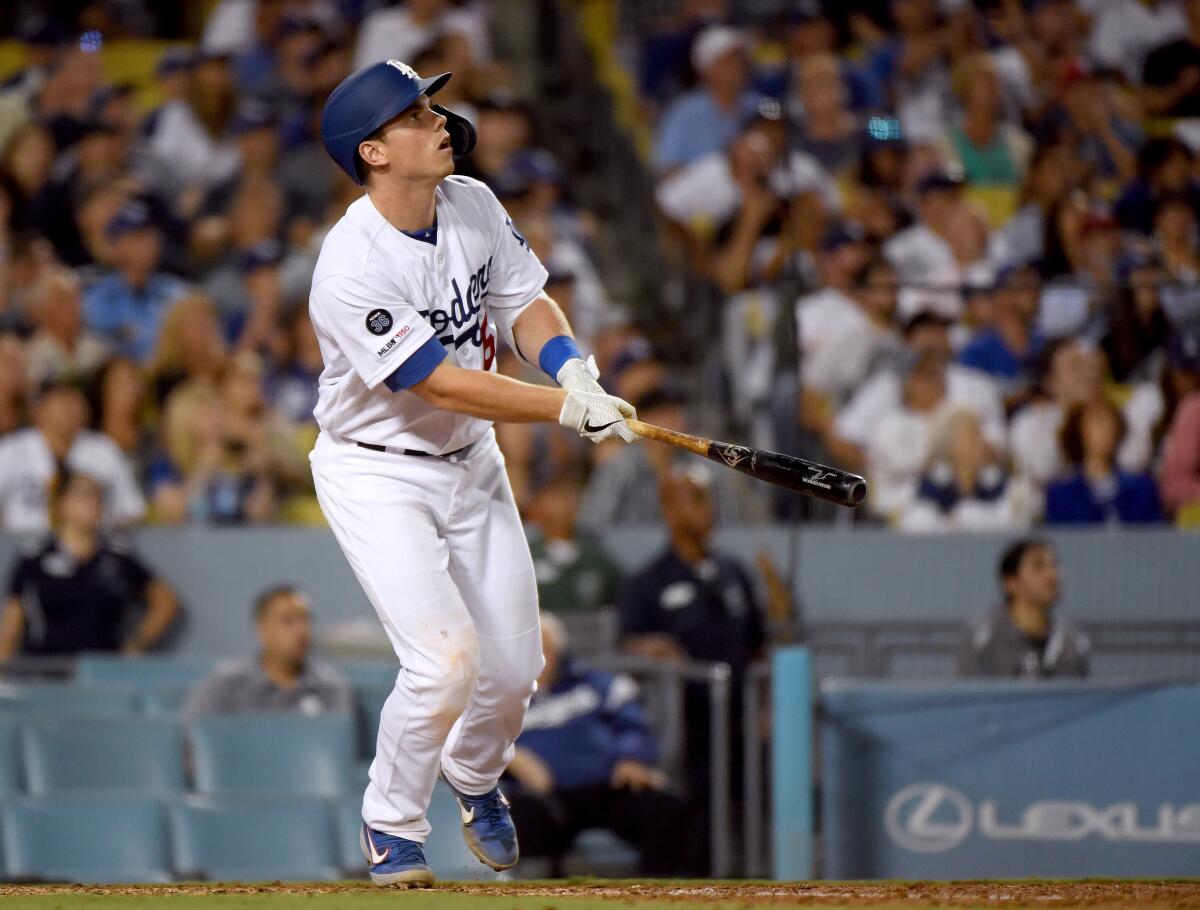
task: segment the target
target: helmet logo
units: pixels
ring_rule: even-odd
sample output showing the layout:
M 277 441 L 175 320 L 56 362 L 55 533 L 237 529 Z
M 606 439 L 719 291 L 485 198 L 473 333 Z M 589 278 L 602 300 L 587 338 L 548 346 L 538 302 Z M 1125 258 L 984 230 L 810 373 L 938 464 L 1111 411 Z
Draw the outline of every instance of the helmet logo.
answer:
M 419 79 L 418 73 L 411 67 L 405 63 L 395 59 L 388 59 L 387 65 L 394 67 L 413 80 Z

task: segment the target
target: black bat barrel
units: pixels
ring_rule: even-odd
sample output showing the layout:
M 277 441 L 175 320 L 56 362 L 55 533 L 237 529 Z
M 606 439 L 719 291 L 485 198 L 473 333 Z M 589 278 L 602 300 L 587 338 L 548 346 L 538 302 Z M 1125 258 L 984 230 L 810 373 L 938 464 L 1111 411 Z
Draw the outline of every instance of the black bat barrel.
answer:
M 858 475 L 789 455 L 714 441 L 708 446 L 707 457 L 747 475 L 808 495 L 843 506 L 855 507 L 865 500 L 867 489 L 866 479 Z

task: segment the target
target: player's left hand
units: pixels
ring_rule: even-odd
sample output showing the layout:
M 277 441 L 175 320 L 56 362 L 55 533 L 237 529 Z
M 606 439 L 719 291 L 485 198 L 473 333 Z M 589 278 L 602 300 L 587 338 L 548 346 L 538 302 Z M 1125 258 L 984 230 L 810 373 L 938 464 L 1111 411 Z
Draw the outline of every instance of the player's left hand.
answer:
M 637 437 L 626 421 L 636 418 L 636 410 L 629 404 L 616 396 L 578 391 L 568 391 L 559 416 L 559 423 L 577 431 L 582 436 L 596 443 L 615 437 L 627 443 L 633 442 Z

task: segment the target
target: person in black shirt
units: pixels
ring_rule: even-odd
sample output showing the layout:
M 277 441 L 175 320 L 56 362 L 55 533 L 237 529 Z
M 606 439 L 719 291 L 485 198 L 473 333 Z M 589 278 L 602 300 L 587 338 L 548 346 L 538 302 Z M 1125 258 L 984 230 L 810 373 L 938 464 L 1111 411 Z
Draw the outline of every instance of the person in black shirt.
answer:
M 1061 594 L 1057 555 L 1049 543 L 1031 537 L 1011 543 L 1002 556 L 998 570 L 1005 603 L 970 624 L 965 632 L 959 656 L 959 676 L 1018 678 L 1087 677 L 1089 667 L 1089 641 L 1084 633 L 1053 612 Z
M 1188 35 L 1155 48 L 1144 59 L 1142 74 L 1143 80 L 1142 99 L 1149 115 L 1159 117 L 1200 117 L 1200 0 L 1185 0 L 1184 6 L 1189 26 Z
M 670 540 L 668 550 L 635 575 L 625 589 L 620 603 L 622 643 L 625 651 L 660 660 L 722 662 L 730 666 L 730 766 L 733 819 L 739 819 L 740 783 L 742 779 L 741 688 L 745 669 L 760 655 L 766 639 L 764 617 L 748 572 L 738 560 L 711 548 L 714 513 L 707 468 L 702 465 L 677 465 L 665 473 L 660 482 L 660 498 Z M 706 686 L 691 683 L 685 691 L 686 790 L 697 817 L 692 830 L 698 841 L 691 846 L 694 866 L 701 869 L 708 827 L 711 759 L 709 698 Z
M 103 517 L 102 489 L 98 481 L 89 475 L 62 470 L 51 484 L 50 503 L 53 532 L 49 540 L 19 559 L 12 575 L 0 626 L 0 661 L 19 654 L 30 655 L 69 655 L 84 651 L 120 651 L 131 654 L 149 649 L 164 635 L 179 614 L 179 602 L 173 591 L 149 571 L 119 540 L 106 540 L 101 533 Z M 144 604 L 144 612 L 130 635 L 125 633 L 127 612 L 134 604 Z

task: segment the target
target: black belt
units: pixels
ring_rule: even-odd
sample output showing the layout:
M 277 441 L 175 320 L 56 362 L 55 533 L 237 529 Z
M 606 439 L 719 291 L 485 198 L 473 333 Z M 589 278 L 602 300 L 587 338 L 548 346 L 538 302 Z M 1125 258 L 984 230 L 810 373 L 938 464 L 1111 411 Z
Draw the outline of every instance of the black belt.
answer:
M 400 454 L 417 457 L 432 457 L 449 458 L 465 452 L 472 447 L 469 445 L 448 453 L 441 454 L 409 449 L 403 449 L 376 444 L 354 442 L 357 446 L 368 450 L 385 453 Z

